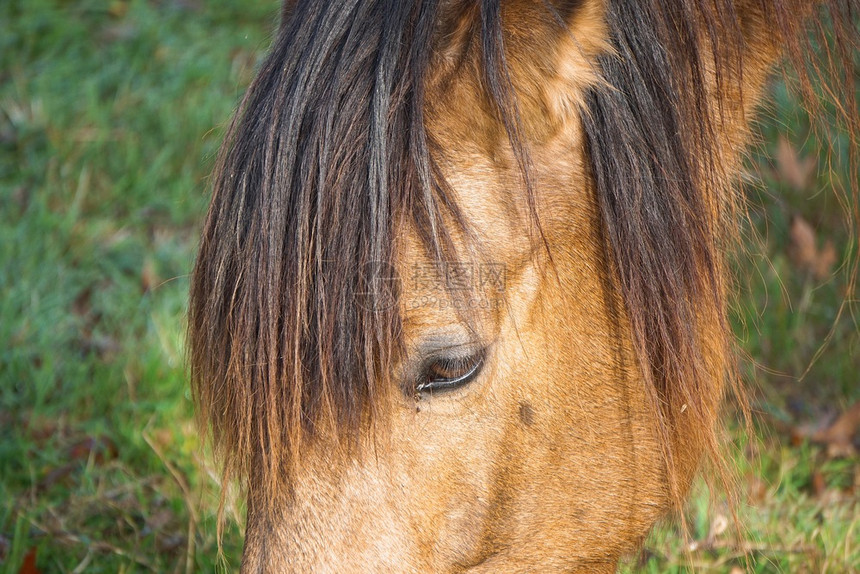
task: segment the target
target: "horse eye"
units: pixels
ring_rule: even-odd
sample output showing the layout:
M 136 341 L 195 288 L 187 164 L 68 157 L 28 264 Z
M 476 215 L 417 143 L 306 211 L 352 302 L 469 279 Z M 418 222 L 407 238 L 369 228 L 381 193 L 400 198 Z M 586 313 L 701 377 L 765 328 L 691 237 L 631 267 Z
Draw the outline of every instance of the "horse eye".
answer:
M 445 391 L 455 389 L 465 385 L 473 380 L 480 372 L 484 362 L 484 351 L 465 357 L 444 357 L 431 359 L 424 367 L 415 388 L 418 393 Z

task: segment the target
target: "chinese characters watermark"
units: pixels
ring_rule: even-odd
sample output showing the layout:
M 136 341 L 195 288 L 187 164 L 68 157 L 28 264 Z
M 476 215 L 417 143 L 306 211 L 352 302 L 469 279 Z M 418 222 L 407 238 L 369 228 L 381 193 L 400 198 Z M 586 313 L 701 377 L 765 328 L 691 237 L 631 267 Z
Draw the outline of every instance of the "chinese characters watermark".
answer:
M 368 291 L 359 295 L 359 303 L 368 308 L 382 311 L 398 304 L 398 295 L 403 298 L 402 305 L 408 310 L 430 307 L 441 309 L 474 310 L 486 310 L 498 308 L 503 300 L 507 279 L 506 266 L 499 263 L 465 263 L 459 262 L 415 263 L 401 276 L 392 265 L 382 262 L 366 264 L 363 277 Z

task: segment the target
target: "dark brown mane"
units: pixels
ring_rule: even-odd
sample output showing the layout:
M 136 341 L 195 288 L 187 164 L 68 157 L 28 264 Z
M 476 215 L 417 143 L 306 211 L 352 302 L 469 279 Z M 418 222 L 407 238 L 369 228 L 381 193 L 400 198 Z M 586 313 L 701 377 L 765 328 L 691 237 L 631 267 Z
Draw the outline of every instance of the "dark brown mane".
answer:
M 340 428 L 356 428 L 367 408 L 374 408 L 378 375 L 385 372 L 397 348 L 398 316 L 384 301 L 390 296 L 366 269 L 392 262 L 392 223 L 409 208 L 421 228 L 440 231 L 427 235 L 428 241 L 441 243 L 439 217 L 442 188 L 434 185 L 423 119 L 423 85 L 436 18 L 434 2 L 297 2 L 243 101 L 228 134 L 216 169 L 213 200 L 205 227 L 191 289 L 190 338 L 192 379 L 201 417 L 210 423 L 216 452 L 225 460 L 225 474 L 243 473 L 252 462 L 261 469 L 261 482 L 277 490 L 280 476 L 288 476 L 304 435 L 323 420 Z
M 799 73 L 810 106 L 817 101 L 810 92 L 810 74 L 845 80 L 831 87 L 844 105 L 850 133 L 857 133 L 857 111 L 848 46 L 855 42 L 851 2 L 832 2 L 829 7 L 835 26 L 832 39 L 845 59 L 831 62 L 827 72 L 804 63 L 812 45 L 803 24 L 813 8 L 802 2 L 749 2 L 739 8 L 730 0 L 681 2 L 662 0 L 631 2 L 609 0 L 608 17 L 615 54 L 600 58 L 604 77 L 617 90 L 593 90 L 583 120 L 588 139 L 588 150 L 606 235 L 607 258 L 614 262 L 645 378 L 645 389 L 661 415 L 658 422 L 670 471 L 674 460 L 670 445 L 698 439 L 715 461 L 720 459 L 714 434 L 678 437 L 677 416 L 681 407 L 693 421 L 683 428 L 708 429 L 714 404 L 703 404 L 704 388 L 728 373 L 716 372 L 702 352 L 715 343 L 702 340 L 703 330 L 697 327 L 704 317 L 719 317 L 726 343 L 731 335 L 725 318 L 724 251 L 733 244 L 737 218 L 733 158 L 720 155 L 728 142 L 720 141 L 722 123 L 741 120 L 750 110 L 738 110 L 745 74 L 768 54 L 784 50 Z M 772 23 L 770 38 L 749 35 L 751 17 Z M 822 39 L 828 33 L 818 26 Z
M 421 233 L 429 253 L 441 259 L 451 252 L 441 218 L 459 215 L 435 164 L 424 125 L 424 93 L 441 14 L 451 12 L 451 2 L 408 0 L 297 0 L 229 129 L 216 169 L 213 196 L 192 280 L 189 319 L 190 364 L 195 399 L 229 477 L 245 476 L 251 464 L 260 471 L 255 487 L 282 489 L 306 439 L 318 425 L 331 426 L 347 437 L 370 417 L 384 389 L 380 384 L 400 349 L 398 307 L 383 303 L 395 294 L 367 268 L 394 264 L 395 224 L 407 217 Z M 701 403 L 701 387 L 717 374 L 708 366 L 697 324 L 703 317 L 725 316 L 722 253 L 727 236 L 724 215 L 732 209 L 730 166 L 721 154 L 720 123 L 732 120 L 753 51 L 785 50 L 808 90 L 810 72 L 804 59 L 810 41 L 801 25 L 809 2 L 749 0 L 742 15 L 729 0 L 609 0 L 607 17 L 615 54 L 600 58 L 601 72 L 611 88 L 594 88 L 582 113 L 595 188 L 603 219 L 607 259 L 620 286 L 645 379 L 645 391 L 656 406 L 670 470 L 677 409 L 684 405 L 691 418 L 705 420 L 715 405 Z M 528 182 L 529 158 L 505 54 L 506 10 L 495 0 L 462 1 L 474 5 L 487 101 L 492 102 Z M 856 134 L 858 118 L 850 66 L 856 18 L 853 1 L 827 3 L 835 31 L 832 64 L 842 68 L 844 83 L 831 86 Z M 773 21 L 772 38 L 749 37 L 749 17 Z M 702 435 L 706 447 L 716 453 L 714 436 Z M 545 6 L 561 14 L 577 6 Z

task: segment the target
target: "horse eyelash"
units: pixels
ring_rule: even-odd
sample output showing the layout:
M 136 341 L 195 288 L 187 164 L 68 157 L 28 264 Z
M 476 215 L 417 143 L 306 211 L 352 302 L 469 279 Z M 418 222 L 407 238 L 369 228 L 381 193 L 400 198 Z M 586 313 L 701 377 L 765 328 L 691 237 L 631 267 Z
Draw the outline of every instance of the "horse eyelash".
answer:
M 420 393 L 435 390 L 446 390 L 453 389 L 471 382 L 482 370 L 486 355 L 482 349 L 480 352 L 468 356 L 458 357 L 438 357 L 429 359 L 421 369 L 421 373 L 415 385 L 415 392 Z M 458 371 L 463 368 L 470 367 L 468 371 L 461 375 L 448 378 L 435 378 L 431 371 L 433 366 L 441 365 L 441 370 Z

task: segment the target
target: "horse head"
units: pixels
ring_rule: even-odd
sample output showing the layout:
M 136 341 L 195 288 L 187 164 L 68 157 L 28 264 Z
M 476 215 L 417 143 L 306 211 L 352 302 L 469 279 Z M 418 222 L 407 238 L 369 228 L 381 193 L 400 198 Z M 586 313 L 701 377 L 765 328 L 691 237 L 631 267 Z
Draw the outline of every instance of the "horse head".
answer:
M 733 238 L 736 180 L 749 122 L 770 68 L 784 45 L 792 45 L 804 13 L 803 2 L 578 0 L 567 2 L 504 1 L 300 0 L 288 4 L 272 47 L 230 127 L 217 167 L 212 201 L 193 278 L 190 311 L 190 350 L 195 397 L 229 479 L 240 477 L 247 489 L 248 515 L 243 571 L 427 572 L 613 571 L 620 556 L 634 549 L 657 519 L 681 500 L 707 454 L 718 460 L 717 413 L 730 368 L 724 251 Z

